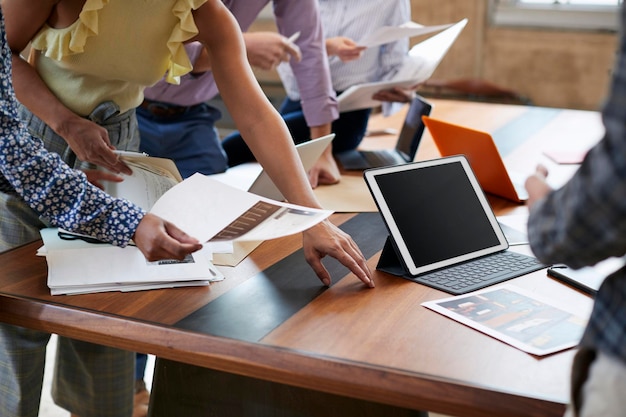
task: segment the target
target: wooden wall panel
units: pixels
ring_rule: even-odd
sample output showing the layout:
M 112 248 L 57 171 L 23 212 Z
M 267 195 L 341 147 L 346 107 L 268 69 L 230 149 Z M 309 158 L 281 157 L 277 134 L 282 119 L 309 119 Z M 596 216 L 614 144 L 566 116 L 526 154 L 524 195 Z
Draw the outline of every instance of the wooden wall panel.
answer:
M 530 98 L 535 104 L 540 106 L 595 110 L 601 105 L 607 90 L 616 47 L 617 37 L 614 33 L 493 27 L 489 20 L 489 0 L 412 0 L 413 20 L 426 25 L 453 22 L 465 17 L 469 18 L 470 22 L 432 77 L 444 79 L 465 78 L 481 78 L 514 90 Z
M 535 105 L 590 110 L 597 110 L 605 97 L 616 48 L 617 34 L 611 33 L 493 27 L 489 20 L 489 0 L 412 0 L 412 20 L 425 25 L 452 23 L 467 17 L 470 21 L 432 76 L 441 79 L 480 78 L 514 90 L 531 99 Z M 261 82 L 272 88 L 281 86 L 276 73 L 267 71 L 255 71 Z M 251 30 L 276 30 L 268 20 L 256 22 Z M 414 38 L 411 43 L 419 42 L 420 38 Z

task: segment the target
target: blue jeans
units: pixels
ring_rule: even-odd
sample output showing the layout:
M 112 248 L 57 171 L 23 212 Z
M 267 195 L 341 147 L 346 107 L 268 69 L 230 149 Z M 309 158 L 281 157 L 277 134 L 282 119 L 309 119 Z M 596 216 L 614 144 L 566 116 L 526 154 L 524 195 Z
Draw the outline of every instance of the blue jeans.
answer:
M 141 140 L 139 149 L 151 156 L 168 158 L 174 161 L 182 177 L 186 178 L 197 172 L 204 174 L 210 174 L 224 172 L 228 166 L 225 152 L 221 146 L 215 123 L 221 118 L 221 111 L 206 104 L 192 106 L 187 110 L 177 115 L 164 117 L 155 115 L 148 109 L 140 107 L 136 110 Z M 169 105 L 163 103 L 164 108 Z
M 332 143 L 333 153 L 337 153 L 358 148 L 365 134 L 372 109 L 364 109 L 341 113 L 339 118 L 332 123 L 332 131 L 336 136 Z M 310 130 L 306 122 L 300 102 L 291 100 L 287 98 L 282 104 L 279 110 L 296 144 L 310 140 Z M 251 161 L 255 159 L 239 133 L 235 132 L 223 139 L 222 145 L 228 157 L 228 165 L 232 166 Z

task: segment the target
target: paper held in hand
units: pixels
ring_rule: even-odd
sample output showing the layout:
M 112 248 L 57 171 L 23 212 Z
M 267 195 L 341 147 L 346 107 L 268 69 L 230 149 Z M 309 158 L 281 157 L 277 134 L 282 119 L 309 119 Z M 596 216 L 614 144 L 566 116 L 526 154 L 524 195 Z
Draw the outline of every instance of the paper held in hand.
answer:
M 333 212 L 326 210 L 319 210 L 271 200 L 227 185 L 202 174 L 196 174 L 182 181 L 172 161 L 138 154 L 134 156 L 123 156 L 134 172 L 119 183 L 109 183 L 112 187 L 106 190 L 116 197 L 125 198 L 173 223 L 190 235 L 203 242 L 218 242 L 234 245 L 241 241 L 248 252 L 237 251 L 238 261 L 263 241 L 302 232 L 327 218 Z M 62 231 L 60 236 L 55 229 L 44 229 L 41 234 L 45 244 L 40 253 L 46 256 L 49 270 L 48 284 L 53 294 L 69 294 L 117 290 L 124 291 L 190 285 L 206 285 L 211 281 L 223 279 L 223 275 L 213 266 L 211 251 L 205 249 L 189 256 L 183 261 L 147 262 L 139 250 L 133 246 L 121 248 L 106 244 L 86 243 L 80 236 Z
M 372 47 L 382 45 L 404 39 L 428 34 L 449 28 L 453 24 L 449 24 L 430 26 L 425 26 L 415 22 L 410 21 L 398 26 L 384 26 L 367 35 L 356 42 L 359 46 Z
M 466 25 L 469 20 L 463 19 L 445 30 L 413 46 L 401 67 L 391 79 L 383 81 L 359 84 L 348 88 L 338 96 L 339 110 L 343 112 L 379 106 L 382 102 L 371 98 L 375 93 L 396 87 L 401 88 L 411 88 L 429 79 L 441 61 Z

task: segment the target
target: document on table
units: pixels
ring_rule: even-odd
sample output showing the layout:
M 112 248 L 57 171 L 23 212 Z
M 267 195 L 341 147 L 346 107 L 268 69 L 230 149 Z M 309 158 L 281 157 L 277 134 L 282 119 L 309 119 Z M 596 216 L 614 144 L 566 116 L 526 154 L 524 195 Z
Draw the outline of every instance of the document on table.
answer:
M 415 22 L 410 21 L 398 26 L 384 26 L 379 28 L 356 42 L 358 46 L 372 47 L 394 42 L 402 39 L 424 35 L 449 28 L 451 24 L 431 26 L 424 26 Z
M 238 262 L 263 241 L 302 232 L 327 218 L 333 212 L 274 201 L 233 187 L 201 174 L 196 174 L 166 190 L 151 207 L 151 212 L 171 222 L 201 242 L 223 242 L 232 246 L 240 242 L 246 242 L 225 262 Z M 211 265 L 212 254 L 208 249 L 189 255 L 184 261 L 168 260 L 157 262 L 148 262 L 138 248 L 132 246 L 121 248 L 106 244 L 84 242 L 81 236 L 65 233 L 66 240 L 61 239 L 57 232 L 44 229 L 42 235 L 49 272 L 48 284 L 53 294 L 63 294 L 120 290 L 130 290 L 190 285 L 207 285 L 209 281 L 219 279 L 221 274 Z M 146 191 L 142 195 L 155 196 L 154 188 L 162 192 L 162 175 L 155 171 L 151 177 L 149 170 L 141 170 L 133 165 L 134 177 Z M 126 193 L 135 189 L 137 184 L 131 183 L 132 187 L 121 187 Z
M 539 356 L 546 355 L 573 347 L 579 343 L 585 328 L 587 320 L 561 307 L 556 306 L 552 300 L 543 300 L 536 295 L 511 285 L 504 285 L 485 289 L 468 294 L 421 303 L 423 306 L 486 334 L 525 352 Z
M 468 19 L 463 19 L 442 32 L 416 45 L 410 50 L 407 58 L 397 73 L 390 80 L 360 84 L 350 87 L 338 96 L 339 110 L 343 112 L 379 106 L 382 102 L 371 98 L 377 92 L 395 87 L 405 88 L 412 87 L 427 80 L 433 73 L 447 52 L 467 23 Z
M 65 240 L 60 237 L 57 228 L 46 228 L 40 231 L 44 244 L 38 254 L 45 256 L 48 266 L 48 285 L 52 295 L 67 294 L 78 294 L 111 291 L 130 291 L 187 286 L 202 286 L 224 278 L 223 274 L 212 265 L 210 252 L 203 250 L 189 255 L 183 261 L 171 260 L 148 262 L 137 247 L 129 246 L 122 248 L 102 243 L 98 244 L 88 243 L 80 239 Z

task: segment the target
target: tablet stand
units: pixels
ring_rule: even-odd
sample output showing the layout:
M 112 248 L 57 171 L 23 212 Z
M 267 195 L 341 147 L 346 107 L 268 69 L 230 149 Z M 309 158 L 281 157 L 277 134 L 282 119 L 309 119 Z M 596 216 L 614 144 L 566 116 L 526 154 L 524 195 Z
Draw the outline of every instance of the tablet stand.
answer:
M 411 278 L 412 277 L 408 272 L 399 257 L 392 237 L 388 236 L 385 242 L 383 249 L 376 267 L 376 269 L 393 275 Z

